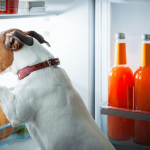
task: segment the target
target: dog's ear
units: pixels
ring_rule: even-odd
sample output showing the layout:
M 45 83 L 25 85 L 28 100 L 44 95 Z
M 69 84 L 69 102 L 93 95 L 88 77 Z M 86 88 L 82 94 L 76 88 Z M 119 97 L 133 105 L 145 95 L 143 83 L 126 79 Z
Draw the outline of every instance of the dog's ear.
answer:
M 46 41 L 45 40 L 41 35 L 34 31 L 29 31 L 25 32 L 26 34 L 37 39 L 39 42 L 39 43 L 43 44 L 41 43 L 46 43 L 49 48 L 50 46 L 50 44 Z
M 30 46 L 34 45 L 33 44 L 33 38 L 25 34 L 19 33 L 21 32 L 14 31 L 10 33 L 12 34 L 12 35 L 23 44 Z
M 33 38 L 29 36 L 23 32 L 21 31 L 14 30 L 10 32 L 6 32 L 4 35 L 4 39 L 3 37 L 4 41 L 3 39 L 3 44 L 6 49 L 9 49 L 15 51 L 20 50 L 23 46 L 25 44 L 29 46 L 32 46 L 33 44 Z

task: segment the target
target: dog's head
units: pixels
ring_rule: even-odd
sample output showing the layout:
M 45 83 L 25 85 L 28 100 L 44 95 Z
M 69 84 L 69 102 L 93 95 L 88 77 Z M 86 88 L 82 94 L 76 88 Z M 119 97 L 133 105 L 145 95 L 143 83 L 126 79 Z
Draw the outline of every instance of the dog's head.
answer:
M 32 46 L 34 44 L 33 41 L 33 37 L 37 39 L 41 44 L 44 43 L 46 43 L 50 48 L 50 44 L 46 41 L 44 39 L 42 36 L 34 31 L 30 31 L 24 32 L 18 29 L 12 29 L 2 32 L 0 32 L 0 73 L 6 70 L 12 64 L 14 57 L 14 52 L 21 50 L 21 48 L 25 45 Z

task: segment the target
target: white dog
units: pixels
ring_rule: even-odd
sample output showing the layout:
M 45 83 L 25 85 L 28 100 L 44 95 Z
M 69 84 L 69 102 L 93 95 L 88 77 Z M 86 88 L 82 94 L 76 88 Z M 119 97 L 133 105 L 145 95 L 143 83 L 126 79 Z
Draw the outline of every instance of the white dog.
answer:
M 18 84 L 12 92 L 7 87 L 0 86 L 0 98 L 2 107 L 4 112 L 11 123 L 13 127 L 25 124 L 31 136 L 37 143 L 40 146 L 41 150 L 116 150 L 112 145 L 107 139 L 97 125 L 88 111 L 82 99 L 72 85 L 70 80 L 65 72 L 62 68 L 49 66 L 38 70 L 34 71 L 27 76 L 20 80 L 18 80 Z M 40 43 L 45 43 L 49 46 L 48 42 L 46 42 L 42 36 L 33 31 L 28 32 L 24 32 L 20 30 L 16 29 L 11 29 L 4 32 L 0 33 L 0 71 L 1 73 L 9 71 L 13 72 L 15 74 L 19 71 L 28 66 L 32 66 L 45 61 L 49 59 L 54 59 L 54 56 L 43 47 Z M 18 78 L 22 74 L 18 73 Z

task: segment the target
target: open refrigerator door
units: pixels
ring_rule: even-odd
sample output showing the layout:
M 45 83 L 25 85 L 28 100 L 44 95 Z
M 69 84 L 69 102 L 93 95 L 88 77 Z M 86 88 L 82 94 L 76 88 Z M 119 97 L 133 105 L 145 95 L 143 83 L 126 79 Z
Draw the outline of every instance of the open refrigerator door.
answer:
M 145 105 L 149 106 L 149 97 L 145 98 L 146 95 L 142 97 L 143 101 L 140 105 L 140 109 L 138 111 L 137 102 L 136 104 L 137 96 L 137 83 L 136 79 L 138 78 L 137 71 L 140 66 L 140 59 L 142 55 L 142 50 L 141 45 L 144 43 L 141 39 L 141 35 L 145 35 L 150 33 L 149 23 L 149 19 L 148 14 L 150 14 L 149 8 L 150 4 L 150 1 L 146 0 L 110 0 L 102 1 L 96 0 L 95 3 L 95 58 L 95 119 L 97 123 L 109 140 L 115 145 L 116 149 L 127 150 L 137 150 L 150 149 L 149 144 L 147 143 L 138 143 L 135 139 L 140 136 L 143 141 L 147 141 L 149 138 L 149 131 L 146 127 L 142 128 L 144 121 L 148 126 L 149 122 L 149 110 L 145 111 L 140 110 Z M 108 98 L 110 97 L 109 86 L 109 80 L 108 76 L 115 75 L 109 71 L 114 67 L 116 49 L 115 48 L 115 33 L 125 33 L 126 44 L 127 64 L 131 69 L 134 75 L 134 81 L 133 98 L 132 109 L 109 106 Z M 126 140 L 122 140 L 114 139 L 110 138 L 110 126 L 113 126 L 113 122 L 109 122 L 111 117 L 117 118 L 124 119 L 130 118 L 135 124 L 132 130 L 134 132 L 130 139 Z M 124 130 L 124 125 L 120 123 L 122 126 L 122 130 L 117 130 L 118 124 L 114 130 L 113 136 L 117 135 L 122 134 L 122 136 L 126 135 L 130 130 L 131 126 L 126 126 L 127 130 Z M 146 91 L 144 85 L 141 88 L 140 92 Z M 141 121 L 141 129 L 136 130 L 140 123 Z M 147 75 L 147 85 L 149 85 L 149 79 Z M 141 77 L 139 74 L 139 80 Z M 115 81 L 118 79 L 114 79 L 114 83 Z M 118 94 L 118 99 L 120 98 Z M 118 106 L 120 103 L 118 101 Z M 124 92 L 122 91 L 120 94 Z M 115 84 L 114 89 L 115 91 Z

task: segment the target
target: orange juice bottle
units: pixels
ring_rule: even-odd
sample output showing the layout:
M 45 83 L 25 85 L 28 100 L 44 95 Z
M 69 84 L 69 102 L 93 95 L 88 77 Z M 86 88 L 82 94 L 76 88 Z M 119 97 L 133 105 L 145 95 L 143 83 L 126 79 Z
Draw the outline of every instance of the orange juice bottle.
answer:
M 134 77 L 134 101 L 135 99 L 134 109 L 137 110 L 146 112 L 150 112 L 150 35 L 146 34 L 143 34 L 142 37 L 142 44 L 141 53 L 140 68 L 135 72 Z M 147 121 L 135 120 L 135 128 L 134 141 L 141 144 L 150 145 L 150 122 Z
M 125 34 L 121 33 L 116 33 L 118 34 L 115 34 L 116 41 L 115 50 L 115 65 L 112 67 L 108 77 L 108 106 L 116 107 L 117 109 L 122 108 L 129 109 L 133 109 L 133 87 L 134 83 L 133 74 L 132 70 L 127 66 L 126 51 Z M 133 137 L 134 125 L 134 120 L 120 117 L 111 116 L 107 116 L 107 133 L 108 135 L 111 139 L 121 141 L 131 139 L 129 138 Z

